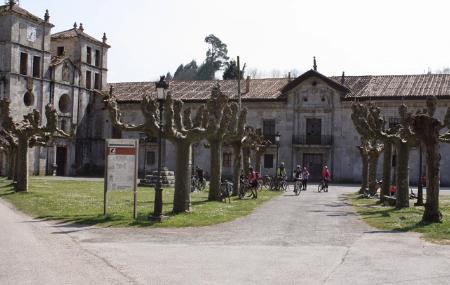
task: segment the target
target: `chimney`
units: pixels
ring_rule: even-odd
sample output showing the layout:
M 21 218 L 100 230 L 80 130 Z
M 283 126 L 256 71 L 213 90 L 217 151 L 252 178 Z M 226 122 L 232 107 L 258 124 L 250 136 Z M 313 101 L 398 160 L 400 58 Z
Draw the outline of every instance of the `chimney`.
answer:
M 245 94 L 249 93 L 250 89 L 250 76 L 247 76 L 246 81 L 246 87 Z
M 341 80 L 341 84 L 344 85 L 345 81 L 345 71 L 343 71 L 342 74 Z

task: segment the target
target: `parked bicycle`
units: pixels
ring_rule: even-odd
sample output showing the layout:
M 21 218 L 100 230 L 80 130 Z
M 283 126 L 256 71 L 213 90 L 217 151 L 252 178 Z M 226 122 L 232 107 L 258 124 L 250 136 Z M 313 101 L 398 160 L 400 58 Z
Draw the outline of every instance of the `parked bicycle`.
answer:
M 234 184 L 226 180 L 223 180 L 221 183 L 220 192 L 220 196 L 222 201 L 226 203 L 226 202 L 228 198 L 228 202 L 231 203 L 231 199 L 230 198 L 232 194 L 233 185 Z
M 287 191 L 287 184 L 286 177 L 275 177 L 271 182 L 270 190 L 275 191 Z
M 259 190 L 268 189 L 270 189 L 272 181 L 272 178 L 268 175 L 264 175 L 266 176 L 259 177 L 258 182 Z
M 191 192 L 195 192 L 204 191 L 206 187 L 206 183 L 205 179 L 199 180 L 196 176 L 192 176 L 191 179 Z
M 249 182 L 247 179 L 242 179 L 240 182 L 240 187 L 238 195 L 239 199 L 243 199 L 246 197 L 251 197 L 252 199 L 256 199 L 257 197 L 257 188 L 259 187 L 253 187 Z

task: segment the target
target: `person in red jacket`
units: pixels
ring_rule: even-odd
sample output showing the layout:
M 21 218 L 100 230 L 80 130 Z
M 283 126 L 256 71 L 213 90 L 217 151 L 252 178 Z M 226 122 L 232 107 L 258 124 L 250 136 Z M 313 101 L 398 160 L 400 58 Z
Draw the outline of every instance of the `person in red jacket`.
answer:
M 327 190 L 328 192 L 328 184 L 331 179 L 331 174 L 327 166 L 325 165 L 322 172 L 322 180 L 324 184 L 326 192 Z
M 248 181 L 250 185 L 253 198 L 256 199 L 257 197 L 258 179 L 258 175 L 254 170 L 252 166 L 250 166 L 249 169 Z

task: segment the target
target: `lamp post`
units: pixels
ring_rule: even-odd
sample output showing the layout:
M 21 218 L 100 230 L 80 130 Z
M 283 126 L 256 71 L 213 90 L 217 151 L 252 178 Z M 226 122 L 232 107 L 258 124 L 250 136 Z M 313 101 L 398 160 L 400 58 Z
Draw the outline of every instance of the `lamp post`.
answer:
M 277 172 L 279 161 L 279 153 L 280 137 L 281 137 L 279 132 L 278 131 L 275 135 L 275 142 L 277 147 L 276 154 L 276 162 L 275 173 L 275 177 L 277 177 Z
M 161 174 L 162 146 L 162 142 L 163 122 L 162 123 L 163 115 L 162 117 L 163 111 L 163 105 L 166 98 L 167 92 L 169 85 L 165 80 L 165 76 L 161 76 L 160 81 L 155 83 L 157 92 L 157 98 L 159 105 L 159 125 L 158 148 L 158 166 L 157 175 L 158 175 L 156 184 L 155 191 L 154 211 L 152 219 L 159 221 L 161 221 L 163 217 L 162 212 L 163 203 L 162 199 Z

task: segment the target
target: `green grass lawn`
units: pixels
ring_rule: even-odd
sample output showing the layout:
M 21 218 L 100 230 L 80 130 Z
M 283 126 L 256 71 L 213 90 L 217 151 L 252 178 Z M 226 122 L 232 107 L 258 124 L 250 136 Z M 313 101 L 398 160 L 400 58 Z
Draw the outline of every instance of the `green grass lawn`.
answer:
M 0 197 L 8 201 L 21 211 L 36 218 L 103 226 L 117 226 L 121 227 L 130 226 L 175 227 L 191 227 L 211 225 L 230 221 L 249 214 L 260 205 L 278 195 L 280 193 L 265 190 L 261 192 L 257 199 L 248 199 L 240 200 L 236 198 L 231 198 L 231 203 L 213 202 L 207 201 L 208 192 L 194 193 L 192 197 L 192 204 L 193 212 L 175 215 L 171 214 L 173 203 L 173 188 L 165 189 L 163 193 L 164 211 L 169 218 L 161 223 L 153 222 L 148 219 L 153 210 L 154 192 L 153 188 L 145 187 L 138 187 L 138 216 L 137 220 L 132 219 L 133 203 L 133 192 L 114 192 L 108 193 L 108 215 L 103 217 L 103 182 L 75 181 L 64 181 L 51 179 L 31 178 L 29 193 L 14 193 L 9 181 L 0 177 Z
M 439 243 L 450 244 L 450 197 L 441 196 L 440 201 L 440 208 L 444 217 L 443 223 L 425 224 L 421 222 L 422 216 L 424 211 L 424 207 L 413 207 L 397 210 L 393 207 L 381 206 L 376 199 L 367 199 L 359 198 L 359 194 L 351 194 L 350 197 L 354 207 L 363 220 L 369 224 L 369 225 L 379 229 L 400 231 L 404 232 L 409 231 L 422 233 L 424 238 L 431 241 Z M 413 203 L 411 199 L 411 206 Z

